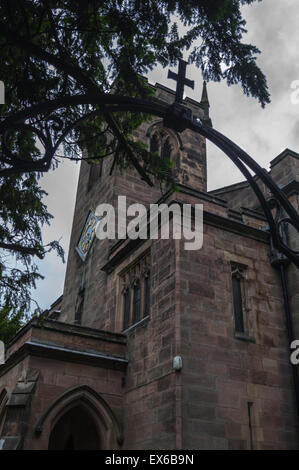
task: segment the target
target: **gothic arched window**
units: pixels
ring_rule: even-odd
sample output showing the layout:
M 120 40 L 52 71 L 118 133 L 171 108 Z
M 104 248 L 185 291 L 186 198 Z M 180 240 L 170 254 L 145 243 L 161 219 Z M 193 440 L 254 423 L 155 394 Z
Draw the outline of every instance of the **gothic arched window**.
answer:
M 150 139 L 150 152 L 153 153 L 157 153 L 160 158 L 171 159 L 171 155 L 174 147 L 173 137 L 170 136 L 168 132 L 167 131 L 166 133 L 164 129 L 162 131 L 158 131 L 153 134 Z
M 130 323 L 130 288 L 128 288 L 124 293 L 124 309 L 123 324 L 123 328 L 124 330 L 127 329 Z
M 157 134 L 155 134 L 151 137 L 150 142 L 150 152 L 152 153 L 159 152 L 159 140 Z
M 235 330 L 236 333 L 241 333 L 243 334 L 248 332 L 247 304 L 246 300 L 245 277 L 246 267 L 242 265 L 235 263 L 231 263 L 232 290 L 233 310 L 234 314 Z
M 165 139 L 164 140 L 161 151 L 161 158 L 166 159 L 170 159 L 171 155 L 171 148 L 170 139 L 169 137 Z
M 150 269 L 150 252 L 147 252 L 143 255 L 129 267 L 126 270 L 121 276 L 122 287 L 120 291 L 122 299 L 120 303 L 120 314 L 122 318 L 121 324 L 124 331 L 138 323 L 150 315 L 150 302 L 151 292 Z

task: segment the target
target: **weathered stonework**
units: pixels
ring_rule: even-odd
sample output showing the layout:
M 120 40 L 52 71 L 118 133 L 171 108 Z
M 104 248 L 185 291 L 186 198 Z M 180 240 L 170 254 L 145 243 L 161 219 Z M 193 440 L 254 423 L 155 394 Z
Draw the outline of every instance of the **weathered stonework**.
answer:
M 89 429 L 96 429 L 95 448 L 110 449 L 298 449 L 298 423 L 279 273 L 269 262 L 269 235 L 264 229 L 266 222 L 248 185 L 243 183 L 207 193 L 205 139 L 187 130 L 178 135 L 169 130 L 169 135 L 173 140 L 171 154 L 179 191 L 173 194 L 157 186 L 151 188 L 133 171 L 109 173 L 112 161 L 105 159 L 100 180 L 88 189 L 90 166 L 83 160 L 80 174 L 63 298 L 53 304 L 42 322 L 33 321 L 18 334 L 7 350 L 6 364 L 0 367 L 0 440 L 3 448 L 47 449 L 59 444 L 59 425 L 68 413 L 63 429 L 68 429 L 74 416 L 70 413 L 78 408 L 88 416 Z M 127 196 L 127 205 L 137 202 L 147 206 L 160 200 L 167 204 L 203 204 L 204 236 L 203 247 L 196 251 L 185 251 L 184 240 L 127 240 L 112 241 L 95 239 L 84 264 L 75 250 L 88 211 L 103 202 L 117 205 L 117 195 Z M 124 330 L 124 297 L 123 274 L 145 256 L 150 260 L 150 313 Z M 285 185 L 284 190 L 298 210 L 298 155 L 287 150 L 272 162 L 271 174 L 276 181 Z M 246 319 L 246 331 L 242 334 L 235 330 L 232 288 L 232 265 L 241 265 L 244 272 L 244 315 Z M 299 281 L 298 271 L 290 265 L 287 269 L 290 303 L 295 331 L 299 335 L 298 298 Z M 162 130 L 162 122 L 156 120 L 142 124 L 135 137 L 148 143 L 153 130 Z M 184 103 L 192 109 L 193 115 L 209 121 L 207 95 L 201 104 L 187 98 Z M 85 286 L 81 325 L 75 323 L 75 309 L 83 280 Z M 157 84 L 155 96 L 170 104 L 174 98 L 173 92 Z M 182 370 L 173 370 L 174 356 L 182 356 Z M 290 229 L 289 235 L 294 247 L 299 245 L 298 240 Z M 77 447 L 77 440 L 70 440 L 60 445 Z M 19 414 L 11 415 L 11 408 L 20 403 Z

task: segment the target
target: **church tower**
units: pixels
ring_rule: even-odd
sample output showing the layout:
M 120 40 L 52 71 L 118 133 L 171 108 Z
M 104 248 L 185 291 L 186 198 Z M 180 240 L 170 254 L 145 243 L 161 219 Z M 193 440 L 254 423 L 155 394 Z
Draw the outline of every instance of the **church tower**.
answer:
M 90 164 L 83 160 L 81 165 L 68 260 L 60 320 L 70 322 L 74 322 L 87 326 L 115 331 L 122 331 L 121 326 L 115 316 L 116 304 L 116 295 L 112 295 L 111 289 L 118 288 L 114 284 L 110 286 L 110 274 L 102 270 L 108 260 L 117 240 L 94 240 L 84 261 L 78 252 L 78 244 L 86 223 L 89 214 L 95 212 L 97 206 L 104 203 L 114 205 L 117 214 L 118 196 L 126 196 L 127 206 L 136 203 L 142 204 L 147 207 L 163 198 L 168 191 L 164 184 L 162 189 L 158 182 L 152 187 L 142 180 L 137 172 L 132 170 L 120 173 L 117 169 L 110 175 L 113 157 L 104 160 L 98 164 Z M 153 152 L 157 152 L 160 158 L 170 158 L 173 165 L 173 173 L 179 187 L 184 187 L 195 190 L 205 192 L 207 188 L 207 175 L 205 138 L 189 130 L 183 132 L 179 134 L 170 129 L 164 127 L 161 118 L 152 121 L 143 123 L 135 134 L 136 138 L 146 144 Z M 209 121 L 207 92 L 205 83 L 201 102 L 197 102 L 189 98 L 185 99 L 185 105 L 192 109 L 194 119 L 198 118 Z M 171 104 L 174 99 L 174 92 L 161 85 L 155 85 L 155 96 L 162 101 Z

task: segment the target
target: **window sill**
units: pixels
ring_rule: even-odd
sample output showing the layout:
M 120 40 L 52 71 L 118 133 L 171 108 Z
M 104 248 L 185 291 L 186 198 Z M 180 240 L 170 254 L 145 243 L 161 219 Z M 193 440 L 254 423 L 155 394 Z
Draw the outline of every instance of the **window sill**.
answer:
M 136 328 L 140 326 L 142 326 L 146 324 L 149 320 L 150 316 L 148 315 L 136 323 L 132 325 L 126 329 L 121 332 L 124 334 L 125 334 L 130 332 Z
M 242 332 L 236 332 L 235 330 L 234 335 L 234 337 L 237 339 L 247 342 L 256 343 L 255 339 L 247 334 Z

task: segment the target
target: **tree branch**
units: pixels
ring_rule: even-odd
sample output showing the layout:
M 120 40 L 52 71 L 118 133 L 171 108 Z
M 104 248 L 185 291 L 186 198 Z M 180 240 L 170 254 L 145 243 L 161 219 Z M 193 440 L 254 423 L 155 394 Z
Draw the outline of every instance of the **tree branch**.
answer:
M 41 249 L 36 248 L 32 248 L 24 246 L 17 244 L 9 244 L 1 242 L 0 243 L 0 248 L 9 250 L 14 251 L 16 251 L 25 255 L 33 255 L 37 256 L 41 259 L 43 258 L 43 254 Z

